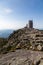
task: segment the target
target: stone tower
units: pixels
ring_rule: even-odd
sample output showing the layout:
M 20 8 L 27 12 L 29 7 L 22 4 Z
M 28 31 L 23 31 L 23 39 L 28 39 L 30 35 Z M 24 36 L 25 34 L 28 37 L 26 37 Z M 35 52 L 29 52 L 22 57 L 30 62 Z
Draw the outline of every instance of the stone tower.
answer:
M 31 20 L 29 20 L 28 24 L 26 24 L 27 29 L 28 28 L 31 28 L 32 30 L 33 26 L 33 21 Z
M 29 20 L 29 28 L 31 28 L 32 30 L 33 26 L 33 21 L 31 20 Z

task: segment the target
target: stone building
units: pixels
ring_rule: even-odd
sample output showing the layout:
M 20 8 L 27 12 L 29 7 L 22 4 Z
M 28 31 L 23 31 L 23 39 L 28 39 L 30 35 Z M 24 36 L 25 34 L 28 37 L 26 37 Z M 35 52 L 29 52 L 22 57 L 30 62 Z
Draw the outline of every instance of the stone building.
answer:
M 29 20 L 28 24 L 26 24 L 27 29 L 28 28 L 31 28 L 32 30 L 33 26 L 33 21 L 31 20 Z
M 33 21 L 31 20 L 29 20 L 29 28 L 33 28 Z

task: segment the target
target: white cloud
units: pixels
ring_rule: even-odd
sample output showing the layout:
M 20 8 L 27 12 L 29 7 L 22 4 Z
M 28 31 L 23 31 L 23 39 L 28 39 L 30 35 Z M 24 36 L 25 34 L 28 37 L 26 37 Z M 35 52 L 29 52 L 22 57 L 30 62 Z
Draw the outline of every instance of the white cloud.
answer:
M 13 10 L 9 8 L 4 8 L 4 12 L 8 14 L 13 12 Z
M 22 22 L 14 20 L 10 21 L 12 20 L 7 20 L 2 17 L 1 19 L 0 17 L 0 30 L 5 29 L 14 29 L 15 30 L 21 28 L 25 26 L 26 25 L 22 24 Z
M 11 14 L 13 11 L 13 9 L 7 8 L 0 8 L 0 15 L 2 15 Z

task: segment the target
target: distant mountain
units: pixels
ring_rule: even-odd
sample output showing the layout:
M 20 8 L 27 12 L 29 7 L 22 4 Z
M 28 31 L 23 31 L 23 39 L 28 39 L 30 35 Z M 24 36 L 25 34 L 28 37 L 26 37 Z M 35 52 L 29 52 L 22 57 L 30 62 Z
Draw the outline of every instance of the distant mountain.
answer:
M 0 37 L 7 38 L 13 31 L 14 30 L 0 30 Z

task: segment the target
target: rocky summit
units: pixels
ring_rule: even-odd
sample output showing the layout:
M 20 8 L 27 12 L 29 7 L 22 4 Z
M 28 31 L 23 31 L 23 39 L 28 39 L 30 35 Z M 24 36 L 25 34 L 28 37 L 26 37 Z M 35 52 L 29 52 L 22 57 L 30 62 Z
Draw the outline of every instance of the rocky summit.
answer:
M 41 30 L 33 28 L 33 23 L 34 22 L 30 21 L 32 23 L 30 23 L 23 28 L 21 29 L 19 29 L 15 31 L 13 31 L 12 35 L 11 33 L 9 37 L 5 39 L 1 38 L 0 39 L 0 65 L 43 65 L 43 30 Z
M 17 49 L 26 49 L 30 50 L 28 49 L 35 50 L 43 50 L 43 31 L 41 30 L 36 29 L 32 28 L 33 29 L 25 27 L 23 28 L 13 32 L 9 37 L 8 39 L 8 43 L 6 43 L 12 47 L 12 49 L 10 50 Z

